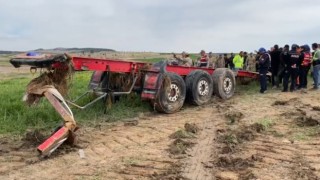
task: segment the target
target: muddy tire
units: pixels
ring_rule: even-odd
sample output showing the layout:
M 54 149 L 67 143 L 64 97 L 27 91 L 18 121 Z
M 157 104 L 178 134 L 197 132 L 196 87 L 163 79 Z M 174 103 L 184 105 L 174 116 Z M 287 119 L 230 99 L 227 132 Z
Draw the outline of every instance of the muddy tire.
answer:
M 213 93 L 213 81 L 210 75 L 206 71 L 200 70 L 195 70 L 190 73 L 186 78 L 187 96 L 187 100 L 193 104 L 199 106 L 205 104 L 209 102 Z
M 212 76 L 213 82 L 213 86 L 214 94 L 219 97 L 225 100 L 228 99 L 229 99 L 234 95 L 236 83 L 235 78 L 234 72 L 229 69 L 225 68 L 219 68 L 215 70 Z
M 186 94 L 186 87 L 184 81 L 181 76 L 178 75 L 174 73 L 165 73 L 164 75 L 165 77 L 157 96 L 156 100 L 154 102 L 154 107 L 158 112 L 167 113 L 173 113 L 179 110 L 180 110 L 184 103 Z M 170 83 L 166 82 L 164 82 L 169 80 L 170 78 Z

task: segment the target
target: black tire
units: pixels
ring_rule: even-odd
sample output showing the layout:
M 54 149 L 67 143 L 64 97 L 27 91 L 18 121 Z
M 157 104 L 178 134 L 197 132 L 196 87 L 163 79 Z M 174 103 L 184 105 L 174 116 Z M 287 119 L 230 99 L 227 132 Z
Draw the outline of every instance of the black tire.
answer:
M 186 78 L 187 96 L 188 97 L 186 97 L 188 101 L 195 105 L 199 106 L 205 104 L 209 102 L 213 93 L 213 81 L 210 75 L 210 74 L 205 71 L 201 70 L 194 70 L 196 71 L 192 71 Z
M 221 98 L 225 100 L 228 99 L 229 99 L 234 95 L 236 83 L 235 78 L 235 76 L 232 70 L 225 68 L 219 68 L 215 70 L 212 76 L 213 82 L 213 86 L 214 94 Z
M 181 76 L 178 75 L 174 73 L 164 73 L 164 78 L 160 89 L 154 102 L 154 106 L 157 111 L 160 112 L 169 114 L 177 111 L 180 110 L 184 103 L 186 94 L 186 87 L 184 81 Z M 170 79 L 170 83 L 165 83 L 166 79 Z

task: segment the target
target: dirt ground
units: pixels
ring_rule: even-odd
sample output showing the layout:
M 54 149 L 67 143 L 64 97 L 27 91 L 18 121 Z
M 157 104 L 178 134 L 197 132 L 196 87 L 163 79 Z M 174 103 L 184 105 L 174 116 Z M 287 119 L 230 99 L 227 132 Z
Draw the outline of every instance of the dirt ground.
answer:
M 214 98 L 211 104 L 200 107 L 189 106 L 183 108 L 180 112 L 170 115 L 154 113 L 144 114 L 125 123 L 121 122 L 113 124 L 101 124 L 94 128 L 82 127 L 78 132 L 79 141 L 77 145 L 73 147 L 65 145 L 61 147 L 47 159 L 42 159 L 37 157 L 36 147 L 44 138 L 40 132 L 30 132 L 21 139 L 12 139 L 4 138 L 0 139 L 0 179 L 125 179 L 189 179 L 193 180 L 224 179 L 320 179 L 320 139 L 319 115 L 320 105 L 320 97 L 317 91 L 288 93 L 272 92 L 265 94 L 255 94 L 247 95 L 239 92 L 230 100 L 224 102 Z

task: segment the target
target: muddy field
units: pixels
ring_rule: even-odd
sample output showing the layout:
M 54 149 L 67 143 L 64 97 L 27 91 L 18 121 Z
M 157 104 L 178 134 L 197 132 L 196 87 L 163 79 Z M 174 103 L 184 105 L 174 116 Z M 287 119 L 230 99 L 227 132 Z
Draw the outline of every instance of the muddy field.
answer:
M 262 95 L 239 92 L 230 100 L 224 102 L 214 98 L 211 104 L 201 107 L 186 107 L 177 113 L 169 115 L 155 113 L 141 114 L 138 118 L 130 119 L 126 122 L 120 122 L 113 124 L 100 124 L 92 128 L 82 127 L 78 132 L 79 141 L 77 145 L 73 147 L 65 145 L 60 148 L 48 159 L 37 158 L 36 146 L 44 139 L 42 132 L 28 132 L 25 137 L 18 139 L 1 138 L 0 143 L 0 179 L 141 179 L 190 179 L 194 180 L 223 179 L 320 179 L 320 139 L 319 117 L 320 105 L 320 99 L 319 92 L 315 91 L 288 93 L 279 93 L 274 91 Z

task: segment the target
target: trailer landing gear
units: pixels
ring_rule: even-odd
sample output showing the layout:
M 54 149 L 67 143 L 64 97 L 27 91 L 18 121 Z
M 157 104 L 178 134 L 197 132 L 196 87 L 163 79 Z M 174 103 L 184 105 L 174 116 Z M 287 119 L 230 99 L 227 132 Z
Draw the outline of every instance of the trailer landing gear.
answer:
M 74 133 L 77 129 L 75 120 L 74 119 L 72 111 L 70 109 L 66 103 L 66 102 L 60 93 L 52 86 L 48 85 L 38 89 L 37 89 L 27 93 L 32 94 L 34 94 L 42 96 L 44 95 L 55 109 L 60 115 L 63 118 L 64 122 L 63 126 L 59 129 L 51 136 L 37 148 L 39 153 L 40 153 L 41 157 L 46 157 L 50 156 L 52 152 L 53 152 L 62 144 L 66 141 L 68 140 L 68 142 L 73 143 L 75 142 L 75 137 Z

